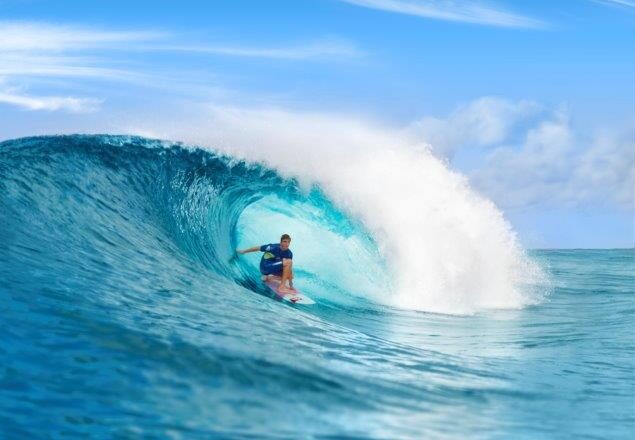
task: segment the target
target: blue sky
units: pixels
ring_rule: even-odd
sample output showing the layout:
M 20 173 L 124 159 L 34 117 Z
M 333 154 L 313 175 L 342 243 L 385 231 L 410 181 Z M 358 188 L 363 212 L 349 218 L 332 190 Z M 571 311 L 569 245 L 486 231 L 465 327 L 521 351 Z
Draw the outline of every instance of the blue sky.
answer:
M 174 110 L 209 104 L 246 109 L 273 108 L 327 115 L 349 114 L 429 143 L 434 152 L 467 177 L 476 189 L 493 200 L 505 213 L 528 247 L 633 247 L 635 188 L 635 0 L 583 0 L 516 2 L 409 0 L 352 0 L 169 2 L 4 1 L 0 2 L 0 138 L 60 132 L 120 131 L 129 119 L 169 120 Z

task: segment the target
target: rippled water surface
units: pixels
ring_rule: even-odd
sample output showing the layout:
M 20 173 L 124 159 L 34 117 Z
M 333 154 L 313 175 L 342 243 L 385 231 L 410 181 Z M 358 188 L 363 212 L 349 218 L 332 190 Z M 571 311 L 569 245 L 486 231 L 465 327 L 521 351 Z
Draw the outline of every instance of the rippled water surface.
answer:
M 635 428 L 635 252 L 631 250 L 570 250 L 532 251 L 531 256 L 550 276 L 549 294 L 541 303 L 518 310 L 489 310 L 466 316 L 435 314 L 384 306 L 375 298 L 388 293 L 389 279 L 372 241 L 356 221 L 338 212 L 318 190 L 303 190 L 266 169 L 202 151 L 138 138 L 76 136 L 26 139 L 0 143 L 0 438 L 458 438 L 549 438 L 630 439 Z M 276 218 L 294 233 L 298 286 L 318 302 L 314 307 L 291 306 L 272 299 L 258 283 L 257 256 L 234 258 L 233 248 L 257 244 L 263 236 L 278 238 L 269 218 Z

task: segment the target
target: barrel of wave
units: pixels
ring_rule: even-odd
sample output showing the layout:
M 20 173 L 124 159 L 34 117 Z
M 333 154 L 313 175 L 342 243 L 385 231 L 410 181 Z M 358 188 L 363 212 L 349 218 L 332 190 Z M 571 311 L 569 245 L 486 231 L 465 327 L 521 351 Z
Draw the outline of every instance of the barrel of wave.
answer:
M 426 145 L 412 141 L 397 131 L 355 119 L 315 115 L 301 115 L 278 111 L 229 111 L 222 109 L 213 114 L 217 126 L 223 127 L 223 138 L 219 141 L 216 133 L 209 135 L 208 141 L 235 157 L 264 164 L 284 176 L 297 178 L 305 187 L 317 185 L 334 204 L 349 217 L 358 220 L 373 237 L 389 270 L 389 287 L 377 294 L 376 301 L 402 308 L 445 313 L 463 314 L 491 308 L 517 308 L 540 300 L 542 293 L 531 287 L 544 282 L 543 272 L 525 254 L 509 224 L 495 206 L 471 188 L 464 177 L 450 169 L 447 163 L 434 156 Z
M 236 228 L 237 248 L 243 248 L 276 242 L 282 233 L 291 233 L 291 247 L 294 257 L 295 284 L 317 301 L 328 300 L 341 305 L 358 298 L 376 298 L 380 292 L 386 290 L 388 277 L 375 243 L 361 227 L 336 210 L 321 194 L 315 192 L 290 198 L 284 194 L 271 194 L 251 204 L 240 215 Z M 249 254 L 241 258 L 253 278 L 258 278 L 258 263 L 260 255 Z

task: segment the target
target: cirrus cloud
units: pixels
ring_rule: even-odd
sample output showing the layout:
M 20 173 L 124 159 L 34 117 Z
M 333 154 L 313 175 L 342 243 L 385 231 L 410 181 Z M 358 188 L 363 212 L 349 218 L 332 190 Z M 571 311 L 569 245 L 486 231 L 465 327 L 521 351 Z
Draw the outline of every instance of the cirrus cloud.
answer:
M 84 113 L 97 111 L 102 102 L 101 100 L 89 98 L 80 98 L 69 96 L 35 96 L 23 95 L 14 93 L 0 92 L 0 103 L 11 104 L 29 110 L 45 110 L 49 111 L 64 110 L 75 113 Z
M 103 99 L 92 96 L 79 97 L 71 96 L 61 96 L 53 90 L 43 96 L 14 92 L 11 88 L 26 89 L 29 79 L 36 78 L 43 80 L 54 78 L 66 80 L 65 88 L 72 88 L 78 85 L 78 81 L 91 81 L 93 91 L 95 82 L 125 82 L 143 86 L 174 89 L 180 84 L 174 79 L 179 77 L 184 88 L 189 88 L 191 72 L 173 72 L 174 68 L 158 65 L 150 62 L 146 65 L 137 61 L 138 57 L 131 56 L 143 52 L 175 52 L 203 57 L 218 56 L 286 60 L 293 62 L 308 60 L 322 61 L 332 59 L 348 59 L 358 57 L 361 53 L 356 46 L 348 42 L 331 38 L 287 46 L 246 46 L 206 42 L 191 43 L 172 33 L 153 30 L 136 31 L 92 28 L 84 25 L 74 25 L 27 21 L 6 21 L 0 21 L 0 85 L 1 103 L 34 110 L 67 110 L 77 112 L 96 110 Z M 206 83 L 202 89 L 219 89 Z M 98 94 L 104 87 L 97 87 Z
M 452 2 L 436 0 L 340 0 L 353 5 L 390 12 L 426 18 L 441 20 L 511 28 L 544 28 L 546 24 L 538 20 L 491 7 L 479 2 L 472 1 Z

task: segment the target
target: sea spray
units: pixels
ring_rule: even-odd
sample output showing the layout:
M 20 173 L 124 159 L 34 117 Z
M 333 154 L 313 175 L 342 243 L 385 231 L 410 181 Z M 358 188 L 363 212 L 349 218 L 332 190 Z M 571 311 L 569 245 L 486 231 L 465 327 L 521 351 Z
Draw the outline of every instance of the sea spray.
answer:
M 545 278 L 539 266 L 527 257 L 510 225 L 493 203 L 474 191 L 465 178 L 432 154 L 425 143 L 414 143 L 397 132 L 353 118 L 307 114 L 295 114 L 278 110 L 249 110 L 213 107 L 205 112 L 204 120 L 176 123 L 171 130 L 157 132 L 163 136 L 203 145 L 210 149 L 275 169 L 281 176 L 297 179 L 305 189 L 316 185 L 346 214 L 361 221 L 374 238 L 390 273 L 391 285 L 389 291 L 379 294 L 374 300 L 397 307 L 454 314 L 472 313 L 487 308 L 517 308 L 538 301 L 545 292 L 528 286 L 545 285 Z M 154 133 L 150 127 L 142 127 L 142 131 Z

